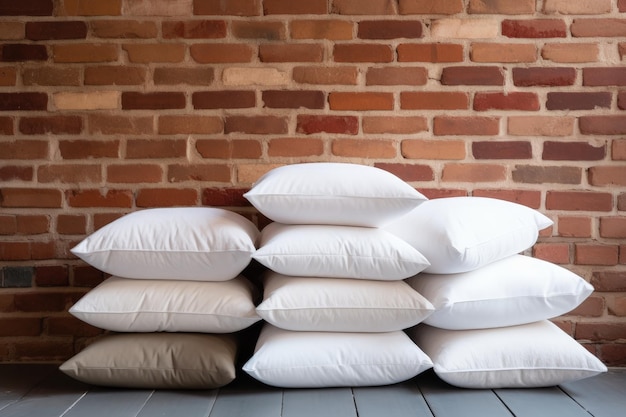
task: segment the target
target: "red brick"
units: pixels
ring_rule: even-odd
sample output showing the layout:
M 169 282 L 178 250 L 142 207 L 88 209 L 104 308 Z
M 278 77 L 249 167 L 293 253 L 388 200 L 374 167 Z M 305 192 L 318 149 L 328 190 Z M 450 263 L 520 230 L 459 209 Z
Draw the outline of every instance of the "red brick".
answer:
M 618 95 L 618 101 L 617 99 L 618 108 L 621 110 L 626 110 L 626 92 L 619 92 Z
M 532 253 L 534 257 L 551 263 L 565 265 L 570 263 L 570 248 L 568 243 L 539 243 L 534 245 Z
M 261 157 L 262 153 L 262 147 L 260 141 L 252 139 L 199 139 L 196 143 L 196 149 L 203 158 L 209 158 L 226 160 L 235 159 L 257 159 Z
M 41 319 L 34 317 L 2 317 L 0 320 L 0 337 L 34 336 L 39 336 L 42 329 Z
M 55 312 L 66 311 L 72 304 L 78 300 L 82 294 L 64 292 L 58 291 L 34 292 L 26 292 L 15 294 L 15 306 L 18 311 L 27 312 Z
M 515 136 L 569 136 L 573 134 L 575 118 L 566 116 L 510 116 L 508 119 L 508 134 Z
M 22 242 L 0 241 L 0 260 L 7 261 L 23 261 L 31 259 L 31 246 L 29 242 Z
M 21 208 L 62 208 L 62 195 L 60 190 L 56 189 L 28 188 L 0 188 L 0 204 L 2 207 Z
M 622 211 L 626 211 L 626 193 L 622 193 L 618 195 L 617 206 L 618 210 Z
M 0 2 L 0 15 L 5 16 L 52 16 L 54 8 L 53 0 L 23 0 L 18 2 L 10 0 L 4 0 Z
M 53 165 L 43 165 L 38 167 L 37 173 L 38 181 L 42 183 L 58 182 L 65 183 L 83 183 L 87 182 L 100 183 L 102 180 L 101 169 L 100 165 L 87 164 L 67 164 L 59 165 L 55 164 Z
M 27 160 L 28 159 L 46 159 L 48 155 L 48 141 L 32 140 L 16 140 L 14 141 L 3 141 L 2 148 L 2 160 L 19 159 Z
M 508 63 L 535 62 L 537 59 L 537 48 L 535 44 L 500 43 L 472 43 L 470 53 L 470 59 L 475 62 L 487 62 Z
M 101 271 L 94 268 L 90 266 L 72 266 L 72 273 L 73 277 L 72 284 L 75 287 L 94 287 L 101 283 L 105 278 L 105 274 Z
M 231 32 L 236 38 L 247 39 L 281 40 L 285 40 L 287 37 L 287 31 L 284 22 L 278 21 L 233 21 L 231 24 Z
M 622 239 L 626 238 L 626 217 L 600 217 L 600 236 L 604 238 Z
M 121 46 L 127 52 L 128 60 L 132 63 L 138 63 L 143 64 L 156 62 L 161 63 L 179 63 L 184 60 L 186 52 L 186 45 L 174 43 L 152 43 L 148 44 L 140 43 L 135 44 L 125 44 Z M 191 49 L 196 46 L 198 45 L 192 45 Z
M 90 29 L 95 37 L 106 38 L 114 38 L 127 39 L 134 38 L 145 39 L 156 38 L 158 34 L 158 29 L 155 23 L 151 22 L 130 20 L 92 20 L 90 23 Z
M 498 67 L 472 66 L 471 67 L 463 66 L 457 66 L 455 67 L 447 67 L 443 68 L 441 79 L 441 83 L 444 85 L 504 85 L 504 75 L 502 69 Z
M 247 207 L 251 205 L 242 195 L 248 191 L 248 189 L 234 188 L 205 188 L 202 193 L 202 204 L 206 206 L 221 207 Z
M 12 235 L 17 233 L 17 216 L 13 215 L 0 215 L 0 235 Z M 1 312 L 5 310 L 0 309 Z
M 608 92 L 549 92 L 547 96 L 546 107 L 549 110 L 593 110 L 596 108 L 610 108 L 612 100 L 612 94 Z
M 173 115 L 171 116 L 160 116 L 158 124 L 158 132 L 165 135 L 190 134 L 208 134 L 221 133 L 223 130 L 223 122 L 220 117 L 198 116 Z
M 25 68 L 22 72 L 22 80 L 24 85 L 33 86 L 37 85 L 48 86 L 79 86 L 81 83 L 81 76 L 78 68 L 60 68 L 49 66 L 33 68 Z
M 433 43 L 429 44 L 401 44 L 397 45 L 398 62 L 430 62 L 434 63 L 441 62 L 449 63 L 456 62 L 462 62 L 464 58 L 463 46 L 459 44 L 446 44 Z
M 18 215 L 16 219 L 17 230 L 15 231 L 19 234 L 29 235 L 49 233 L 50 229 L 50 217 L 43 215 Z
M 535 209 L 539 209 L 541 202 L 541 192 L 539 191 L 508 189 L 475 189 L 471 192 L 473 196 L 485 197 L 508 201 L 523 205 Z
M 29 135 L 33 135 L 54 134 L 59 135 L 64 134 L 73 135 L 82 133 L 83 125 L 83 121 L 81 117 L 77 116 L 43 116 L 39 117 L 21 117 L 19 123 L 19 131 L 24 134 Z
M 449 163 L 444 165 L 442 172 L 441 180 L 445 182 L 468 182 L 472 183 L 479 182 L 492 182 L 503 181 L 506 177 L 506 169 L 504 165 L 487 164 L 453 163 Z
M 590 43 L 577 43 L 573 44 L 567 43 L 546 43 L 542 49 L 542 58 L 556 62 L 573 63 L 596 62 L 599 57 L 599 48 L 598 44 Z
M 187 39 L 218 39 L 226 37 L 227 31 L 226 22 L 223 20 L 191 20 L 189 21 L 164 21 L 162 25 L 163 38 L 168 39 L 184 38 Z
M 127 110 L 135 110 L 139 109 L 148 110 L 177 109 L 183 109 L 186 105 L 186 99 L 184 93 L 180 92 L 157 92 L 149 93 L 127 92 L 122 92 L 122 109 Z
M 366 85 L 409 85 L 413 86 L 424 85 L 428 83 L 428 72 L 426 68 L 420 67 L 372 67 L 367 70 L 366 77 Z
M 468 12 L 471 14 L 508 14 L 512 15 L 517 14 L 533 14 L 535 11 L 535 0 L 519 0 L 513 2 L 509 0 L 469 0 Z
M 542 19 L 520 20 L 510 20 L 506 19 L 502 21 L 502 35 L 511 38 L 563 38 L 567 36 L 567 27 L 565 23 L 562 19 Z
M 0 111 L 6 111 L 15 110 L 24 111 L 47 110 L 48 96 L 46 93 L 29 92 L 24 92 L 20 93 L 0 93 Z
M 590 296 L 583 301 L 580 305 L 573 310 L 569 311 L 566 315 L 589 317 L 599 317 L 603 315 L 605 310 L 605 305 L 604 298 L 600 296 Z
M 593 144 L 586 142 L 562 142 L 546 141 L 544 143 L 542 157 L 543 160 L 565 160 L 580 161 L 603 160 L 606 155 L 606 145 L 593 146 Z
M 575 244 L 575 264 L 580 265 L 616 265 L 618 262 L 618 246 L 614 245 L 588 244 Z
M 591 135 L 595 134 L 604 135 L 611 135 L 626 134 L 626 116 L 616 115 L 611 115 L 607 116 L 581 116 L 579 119 L 579 126 L 581 133 Z
M 34 170 L 32 167 L 16 166 L 7 165 L 3 166 L 0 166 L 0 181 L 22 180 L 23 181 L 32 181 L 34 177 Z
M 377 163 L 373 165 L 376 167 L 392 173 L 404 181 L 410 182 L 415 181 L 432 181 L 434 178 L 434 171 L 430 166 L 426 165 L 403 164 L 395 163 Z
M 288 129 L 287 119 L 283 117 L 273 116 L 228 116 L 225 118 L 224 129 L 224 133 L 236 133 L 236 132 L 252 134 L 286 134 Z
M 69 275 L 67 266 L 61 265 L 55 265 L 53 266 L 39 266 L 35 267 L 35 282 L 38 287 L 48 287 L 69 286 Z
M 121 16 L 122 0 L 113 0 L 105 2 L 101 2 L 88 0 L 65 0 L 63 3 L 63 7 L 61 10 L 57 10 L 57 15 L 86 16 Z
M 626 36 L 626 19 L 608 18 L 589 18 L 585 19 L 574 19 L 570 27 L 571 32 L 573 37 L 607 37 L 614 38 Z
M 486 141 L 482 142 L 472 142 L 472 153 L 475 159 L 528 159 L 532 158 L 532 147 L 530 142 L 526 141 Z
M 467 135 L 472 136 L 476 135 L 480 136 L 489 135 L 493 136 L 499 134 L 499 118 L 495 117 L 483 117 L 461 116 L 436 116 L 433 120 L 433 133 L 438 136 L 447 135 Z
M 153 80 L 156 85 L 176 85 L 180 84 L 197 85 L 211 85 L 214 80 L 214 68 L 204 68 L 200 67 L 196 68 L 177 68 L 161 67 L 154 69 L 154 73 Z
M 409 159 L 432 160 L 463 160 L 466 156 L 465 142 L 460 140 L 438 140 L 416 139 L 402 140 L 401 147 L 401 152 L 403 157 Z
M 0 46 L 0 61 L 9 62 L 36 61 L 46 61 L 48 58 L 48 51 L 45 45 L 35 44 L 5 44 Z
M 153 164 L 113 164 L 106 167 L 107 182 L 114 183 L 142 183 L 146 182 L 151 183 L 158 183 L 162 181 L 163 173 L 162 169 L 159 165 Z
M 626 292 L 626 271 L 610 271 L 594 271 L 590 282 L 594 287 L 596 291 L 603 292 Z
M 589 168 L 588 172 L 590 184 L 596 186 L 626 186 L 626 166 L 622 165 L 620 166 L 596 166 Z
M 256 106 L 256 93 L 253 91 L 229 90 L 220 90 L 218 91 L 212 91 L 194 92 L 192 96 L 192 102 L 194 109 L 215 109 L 238 108 L 250 108 Z
M 0 134 L 3 135 L 12 135 L 15 133 L 13 124 L 14 126 L 13 118 L 11 117 L 0 117 Z
M 582 178 L 582 169 L 578 167 L 558 166 L 516 165 L 512 172 L 512 178 L 514 182 L 534 184 L 547 184 L 551 183 L 558 184 L 581 184 Z
M 87 221 L 85 215 L 59 215 L 57 218 L 57 232 L 62 235 L 82 235 L 86 234 Z
M 17 81 L 17 72 L 16 68 L 4 67 L 0 67 L 0 86 L 15 86 Z
M 474 110 L 480 111 L 495 110 L 513 110 L 536 111 L 540 109 L 539 100 L 536 93 L 524 92 L 511 92 L 507 94 L 496 92 L 477 92 L 474 96 Z
M 444 110 L 461 110 L 469 108 L 469 97 L 467 93 L 459 92 L 402 92 L 400 96 L 401 104 L 401 108 L 405 110 L 425 110 L 429 109 Z
M 313 138 L 278 138 L 276 139 L 271 139 L 268 144 L 268 156 L 273 157 L 294 157 L 319 156 L 324 153 L 324 143 L 321 139 Z
M 357 0 L 333 0 L 332 5 L 332 13 L 347 15 L 386 15 L 395 14 L 395 2 L 388 0 L 369 0 L 365 2 Z
M 357 37 L 361 39 L 383 39 L 412 38 L 422 38 L 422 25 L 420 21 L 398 20 L 365 20 L 358 23 Z
M 86 85 L 140 85 L 145 83 L 147 73 L 145 68 L 124 66 L 91 66 L 84 69 L 84 81 Z
M 221 0 L 194 0 L 194 15 L 219 15 L 248 16 L 259 16 L 261 13 L 261 0 L 230 0 L 226 2 Z
M 611 150 L 611 159 L 614 160 L 626 160 L 626 140 L 614 140 L 612 141 Z
M 626 86 L 626 68 L 620 67 L 610 67 L 608 68 L 583 68 L 583 86 Z
M 324 59 L 324 47 L 320 44 L 263 44 L 259 46 L 259 57 L 262 62 L 322 62 Z
M 194 44 L 190 46 L 190 54 L 194 61 L 201 64 L 226 63 L 246 63 L 252 61 L 253 57 L 256 53 L 256 48 L 254 48 L 250 45 L 246 44 L 220 43 L 218 44 Z
M 592 211 L 607 212 L 613 210 L 613 201 L 612 194 L 608 193 L 587 191 L 548 191 L 546 195 L 546 208 L 549 210 L 586 211 Z
M 591 218 L 587 217 L 559 216 L 558 219 L 558 235 L 563 237 L 584 238 L 590 238 L 592 226 L 591 223 Z
M 136 203 L 137 207 L 163 207 L 186 206 L 196 206 L 198 199 L 198 195 L 197 191 L 192 189 L 170 188 L 158 188 L 156 189 L 142 189 L 137 191 Z
M 53 336 L 63 336 L 86 337 L 92 337 L 103 333 L 103 330 L 92 326 L 72 316 L 66 317 L 50 317 L 46 319 L 47 327 L 47 334 Z
M 463 0 L 399 0 L 399 13 L 404 15 L 407 14 L 444 14 L 446 15 L 459 13 L 463 11 L 464 7 Z
M 297 133 L 314 134 L 323 132 L 341 134 L 349 134 L 354 135 L 358 134 L 359 127 L 358 122 L 358 118 L 354 116 L 331 116 L 297 115 Z
M 293 39 L 317 39 L 340 40 L 349 40 L 353 39 L 353 29 L 354 25 L 351 21 L 337 20 L 331 20 L 325 19 L 323 20 L 298 20 L 292 21 L 290 25 L 291 37 Z
M 369 139 L 365 140 L 361 139 L 337 139 L 332 141 L 331 146 L 332 155 L 347 157 L 355 157 L 373 159 L 389 159 L 397 157 L 397 149 L 396 142 L 389 140 L 383 140 Z
M 53 45 L 53 60 L 57 63 L 90 63 L 113 62 L 118 60 L 119 54 L 119 49 L 118 45 L 112 44 L 100 44 L 78 43 L 76 44 L 59 44 Z
M 335 62 L 358 62 L 367 63 L 365 62 L 381 63 L 392 62 L 394 57 L 393 49 L 389 45 L 375 44 L 338 44 L 334 45 L 333 58 Z
M 626 12 L 626 0 L 618 0 L 618 10 L 621 12 Z
M 119 155 L 120 140 L 60 140 L 58 145 L 61 156 L 64 159 L 79 159 L 102 158 L 117 158 Z
M 329 104 L 331 110 L 359 110 L 363 111 L 370 110 L 393 110 L 394 106 L 394 98 L 392 93 L 373 93 L 345 92 L 331 92 L 329 95 Z
M 315 84 L 330 85 L 334 84 L 341 85 L 357 85 L 358 71 L 356 67 L 349 66 L 341 67 L 307 67 L 299 66 L 293 68 L 293 78 L 295 82 L 305 84 Z
M 181 158 L 186 156 L 187 145 L 185 140 L 165 139 L 161 140 L 155 139 L 137 139 L 135 140 L 127 140 L 126 147 L 126 158 L 132 159 L 147 158 L 153 159 L 160 158 Z
M 608 310 L 609 314 L 620 317 L 626 316 L 626 297 L 622 296 L 617 296 L 619 297 L 612 298 L 608 300 Z
M 311 0 L 304 2 L 296 2 L 289 0 L 263 0 L 263 10 L 265 15 L 280 14 L 294 15 L 299 14 L 326 14 L 329 12 L 328 5 L 326 0 Z
M 76 39 L 85 39 L 87 36 L 87 26 L 85 22 L 81 21 L 51 21 L 49 22 L 27 22 L 25 27 L 26 31 L 26 38 L 34 41 L 51 40 Z
M 231 169 L 229 165 L 221 163 L 219 164 L 182 164 L 168 165 L 167 170 L 167 176 L 168 182 L 173 183 L 190 181 L 213 182 L 225 182 L 227 183 L 231 181 Z
M 407 116 L 409 117 L 395 116 L 386 117 L 380 116 L 364 116 L 362 119 L 362 125 L 363 133 L 370 133 L 379 134 L 383 133 L 394 134 L 410 134 L 428 131 L 428 124 L 426 118 L 418 116 Z
M 88 120 L 89 134 L 100 133 L 106 135 L 127 135 L 148 134 L 153 133 L 153 120 L 152 116 L 131 117 L 103 114 L 96 114 L 88 116 Z
M 300 108 L 317 109 L 324 109 L 326 101 L 325 93 L 321 91 L 298 90 L 300 91 L 276 90 L 269 90 L 262 93 L 262 100 L 265 107 L 272 108 L 287 108 L 296 109 Z
M 565 67 L 556 68 L 548 67 L 544 68 L 534 67 L 532 68 L 513 68 L 512 72 L 514 85 L 522 87 L 541 86 L 567 86 L 574 85 L 576 78 L 576 68 L 563 68 Z

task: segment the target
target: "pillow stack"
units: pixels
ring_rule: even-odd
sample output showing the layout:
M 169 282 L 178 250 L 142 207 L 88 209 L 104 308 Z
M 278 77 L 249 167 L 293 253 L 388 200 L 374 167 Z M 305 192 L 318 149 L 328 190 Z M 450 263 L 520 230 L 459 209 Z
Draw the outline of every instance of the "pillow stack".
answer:
M 429 263 L 421 253 L 406 242 L 380 227 L 409 212 L 427 199 L 391 173 L 376 168 L 360 165 L 332 163 L 312 163 L 291 165 L 275 169 L 263 176 L 245 196 L 260 212 L 273 221 L 262 230 L 260 246 L 252 257 L 268 269 L 263 278 L 264 290 L 263 301 L 255 310 L 267 322 L 262 329 L 253 355 L 243 368 L 251 376 L 269 385 L 284 387 L 367 386 L 391 384 L 411 378 L 432 366 L 432 362 L 402 330 L 419 323 L 432 313 L 434 306 L 402 280 L 421 272 Z
M 537 241 L 539 230 L 552 225 L 552 221 L 540 213 L 522 205 L 494 199 L 474 197 L 456 197 L 428 201 L 400 219 L 386 226 L 386 230 L 402 238 L 425 255 L 431 264 L 422 272 L 405 281 L 434 305 L 435 311 L 420 324 L 409 331 L 412 338 L 431 357 L 436 374 L 452 385 L 469 388 L 488 388 L 549 386 L 594 375 L 606 371 L 606 367 L 573 339 L 547 320 L 572 310 L 588 297 L 594 289 L 583 278 L 563 268 L 548 262 L 519 254 L 532 246 Z
M 255 288 L 241 273 L 251 261 L 259 235 L 257 227 L 239 214 L 216 208 L 191 207 L 187 208 L 147 209 L 128 214 L 95 232 L 72 249 L 73 253 L 96 268 L 112 275 L 71 307 L 70 313 L 93 326 L 123 334 L 107 335 L 97 340 L 61 366 L 62 371 L 83 382 L 102 385 L 145 388 L 185 388 L 208 389 L 225 385 L 234 379 L 237 341 L 233 334 L 261 320 L 255 311 Z

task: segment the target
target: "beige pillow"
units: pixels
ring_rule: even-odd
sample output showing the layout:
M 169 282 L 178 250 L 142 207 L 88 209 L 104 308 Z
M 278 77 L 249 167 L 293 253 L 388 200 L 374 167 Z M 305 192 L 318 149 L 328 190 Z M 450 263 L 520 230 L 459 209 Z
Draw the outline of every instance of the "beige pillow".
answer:
M 209 334 L 175 333 L 144 333 L 142 334 L 126 334 L 108 335 L 100 338 L 60 366 L 60 370 L 69 376 L 88 384 L 132 388 L 155 389 L 211 389 L 223 386 L 235 379 L 235 363 L 237 351 L 237 340 L 232 334 L 213 335 Z

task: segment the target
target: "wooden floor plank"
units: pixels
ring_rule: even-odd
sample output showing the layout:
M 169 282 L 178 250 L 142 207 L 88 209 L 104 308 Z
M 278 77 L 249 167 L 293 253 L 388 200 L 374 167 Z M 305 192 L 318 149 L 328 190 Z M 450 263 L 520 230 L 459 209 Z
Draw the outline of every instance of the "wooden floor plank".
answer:
M 146 390 L 114 389 L 98 388 L 94 388 L 81 398 L 63 417 L 135 417 L 139 412 L 152 394 L 152 391 Z
M 283 417 L 357 417 L 352 390 L 349 388 L 322 388 L 318 389 L 289 389 L 284 391 L 283 396 Z
M 381 387 L 366 387 L 353 389 L 358 417 L 405 417 L 409 416 L 414 417 L 433 417 L 415 381 L 407 381 L 405 383 Z
M 56 417 L 60 416 L 82 397 L 88 391 L 89 386 L 70 378 L 58 371 L 51 374 L 38 385 L 17 401 L 0 411 L 1 417 Z
M 233 387 L 227 387 L 219 390 L 217 398 L 210 413 L 210 417 L 280 417 L 282 406 L 282 390 L 272 388 L 253 386 L 235 386 Z
M 590 415 L 566 394 L 560 389 L 556 387 L 549 388 L 525 389 L 503 389 L 495 390 L 496 393 L 511 412 L 517 417 L 553 417 L 557 416 L 578 417 L 590 417 Z
M 136 417 L 183 417 L 208 417 L 215 402 L 217 395 L 217 390 L 205 391 L 172 391 L 160 390 L 154 392 Z
M 4 364 L 0 366 L 0 410 L 1 410 L 18 400 L 39 383 L 48 376 L 55 371 L 56 367 L 52 365 L 33 365 L 11 364 Z
M 511 413 L 500 400 L 492 390 L 470 389 L 457 388 L 449 385 L 439 380 L 433 375 L 430 377 L 422 374 L 417 380 L 420 389 L 431 411 L 435 417 L 512 417 Z
M 612 370 L 607 373 L 593 377 L 573 382 L 562 384 L 561 388 L 592 415 L 595 417 L 624 417 L 626 414 L 626 370 Z

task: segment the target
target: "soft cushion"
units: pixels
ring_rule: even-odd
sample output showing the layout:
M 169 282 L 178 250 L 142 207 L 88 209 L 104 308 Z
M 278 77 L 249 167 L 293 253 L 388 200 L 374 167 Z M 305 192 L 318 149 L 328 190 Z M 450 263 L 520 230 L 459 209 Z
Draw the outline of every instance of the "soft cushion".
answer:
M 264 300 L 257 308 L 257 314 L 271 324 L 287 330 L 304 331 L 370 332 L 389 332 L 411 327 L 419 323 L 433 311 L 433 305 L 403 281 L 382 281 L 286 276 L 268 270 L 264 278 Z
M 607 370 L 606 366 L 572 338 L 548 320 L 524 325 L 490 329 L 470 330 L 445 330 L 421 324 L 410 330 L 411 337 L 433 361 L 435 373 L 443 380 L 458 387 L 487 389 L 496 388 L 523 388 L 551 386 L 596 375 Z
M 471 271 L 495 261 L 524 251 L 532 246 L 537 241 L 539 230 L 549 227 L 554 223 L 540 212 L 519 204 L 497 199 L 480 197 L 452 197 L 429 200 L 401 218 L 386 226 L 385 229 L 405 240 L 422 253 L 431 264 L 424 272 L 446 274 Z
M 99 328 L 121 332 L 189 332 L 226 333 L 241 330 L 260 320 L 255 311 L 254 288 L 243 276 L 228 281 L 214 282 L 156 280 L 137 280 L 111 277 L 90 291 L 71 307 L 69 312 L 79 319 Z
M 287 224 L 331 224 L 375 227 L 383 224 L 411 210 L 427 199 L 422 194 L 394 175 L 381 169 L 369 166 L 343 163 L 306 163 L 289 165 L 274 169 L 262 176 L 244 196 L 257 209 L 271 220 Z
M 163 208 L 142 210 L 125 215 L 93 233 L 72 249 L 72 253 L 96 268 L 113 275 L 129 278 L 154 279 L 174 279 L 216 281 L 221 281 L 234 278 L 249 264 L 259 232 L 255 225 L 239 214 L 222 209 L 201 207 L 187 207 L 185 208 Z
M 579 276 L 560 266 L 538 259 L 521 255 L 514 255 L 470 272 L 445 275 L 422 273 L 406 280 L 414 289 L 434 304 L 436 311 L 425 319 L 425 323 L 437 327 L 448 329 L 474 329 L 509 326 L 528 323 L 551 318 L 564 314 L 575 308 L 593 292 L 593 287 Z
M 421 271 L 428 265 L 428 261 L 418 251 L 402 240 L 383 230 L 374 228 L 328 225 L 286 225 L 278 223 L 271 223 L 262 230 L 260 247 L 253 256 L 258 262 L 275 271 L 286 275 L 347 278 L 382 280 L 398 280 L 407 278 Z
M 369 386 L 393 384 L 412 378 L 423 371 L 432 367 L 432 362 L 402 331 L 383 333 L 296 332 L 280 329 L 266 323 L 261 332 L 253 355 L 244 366 L 243 370 L 259 381 L 273 386 L 289 388 L 303 388 L 349 386 Z
M 108 335 L 96 340 L 79 353 L 61 365 L 60 370 L 71 377 L 88 384 L 132 388 L 155 389 L 211 389 L 226 385 L 235 378 L 235 363 L 237 351 L 237 341 L 233 335 L 219 335 L 174 333 L 146 333 L 142 334 L 130 334 Z

